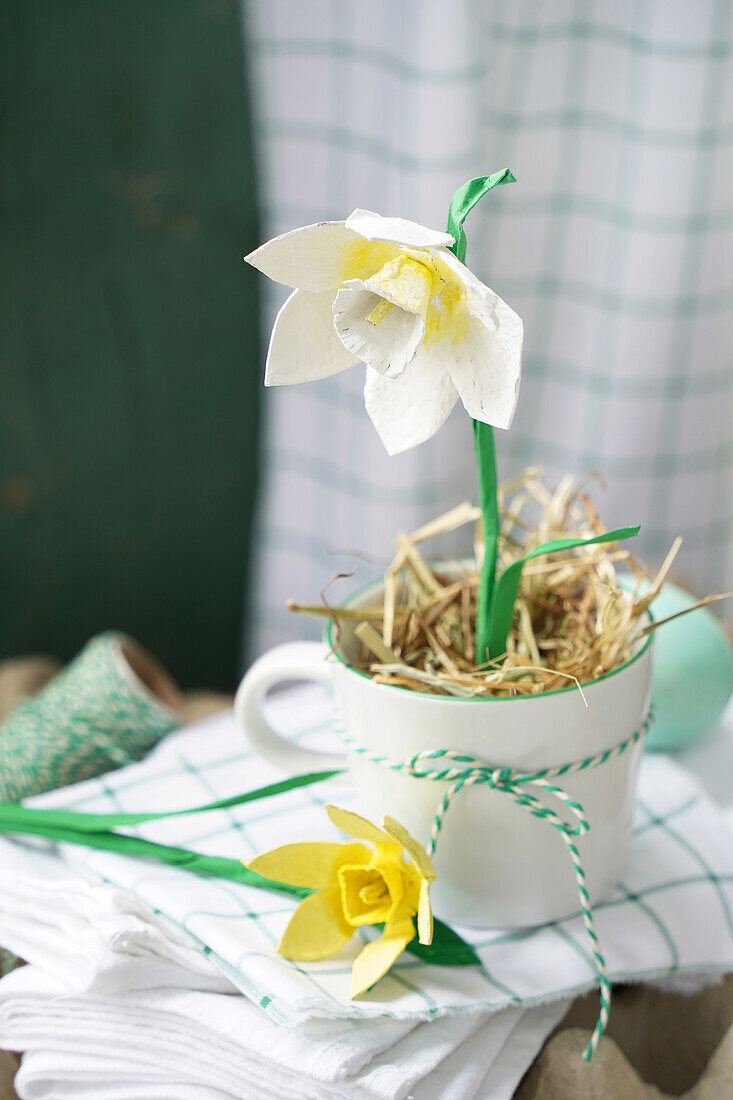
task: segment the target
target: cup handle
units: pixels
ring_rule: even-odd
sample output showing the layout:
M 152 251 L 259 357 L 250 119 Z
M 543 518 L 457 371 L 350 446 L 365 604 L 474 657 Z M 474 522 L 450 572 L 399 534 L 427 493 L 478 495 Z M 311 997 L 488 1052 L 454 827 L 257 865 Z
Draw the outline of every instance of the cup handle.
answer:
M 291 680 L 307 680 L 332 684 L 331 667 L 326 661 L 329 651 L 325 644 L 318 642 L 295 642 L 277 646 L 256 660 L 245 675 L 236 694 L 234 706 L 235 718 L 252 748 L 267 761 L 289 773 L 298 775 L 313 771 L 345 768 L 347 756 L 343 753 L 329 753 L 306 748 L 290 742 L 277 733 L 263 716 L 263 702 L 268 691 L 280 682 Z

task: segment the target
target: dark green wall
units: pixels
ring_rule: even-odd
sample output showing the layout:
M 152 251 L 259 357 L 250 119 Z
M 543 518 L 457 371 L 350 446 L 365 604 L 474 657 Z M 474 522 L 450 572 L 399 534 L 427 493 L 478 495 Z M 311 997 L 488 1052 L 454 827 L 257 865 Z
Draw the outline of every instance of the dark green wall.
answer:
M 260 385 L 255 274 L 241 259 L 258 241 L 240 23 L 235 0 L 0 0 L 0 158 L 0 657 L 44 650 L 68 658 L 95 632 L 110 626 L 128 630 L 161 658 L 184 685 L 232 686 L 235 677 L 256 456 L 256 423 Z

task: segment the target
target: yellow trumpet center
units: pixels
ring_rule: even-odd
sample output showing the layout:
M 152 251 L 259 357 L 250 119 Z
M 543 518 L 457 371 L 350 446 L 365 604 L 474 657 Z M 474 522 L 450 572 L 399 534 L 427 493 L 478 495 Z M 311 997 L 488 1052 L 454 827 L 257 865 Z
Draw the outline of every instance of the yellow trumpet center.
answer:
M 343 915 L 347 922 L 354 927 L 386 922 L 404 897 L 406 883 L 402 868 L 398 862 L 383 862 L 378 866 L 371 865 L 365 866 L 345 865 L 338 870 L 338 881 Z
M 342 251 L 341 278 L 345 282 L 352 279 L 361 279 L 367 287 L 382 298 L 366 316 L 366 321 L 375 326 L 380 325 L 396 305 L 410 312 L 421 313 L 425 319 L 425 343 L 431 343 L 448 338 L 455 344 L 461 343 L 468 335 L 471 318 L 467 307 L 465 286 L 460 278 L 436 253 L 381 241 L 360 241 L 346 244 Z
M 389 896 L 385 881 L 382 880 L 377 882 L 373 882 L 366 885 L 359 889 L 358 894 L 359 899 L 365 906 L 372 906 L 384 901 Z
M 392 303 L 383 298 L 378 304 L 366 317 L 366 321 L 376 326 L 381 323 L 389 312 L 393 307 Z
M 394 305 L 410 313 L 425 317 L 430 299 L 434 296 L 433 274 L 426 265 L 407 255 L 400 253 L 363 282 L 372 293 L 379 295 L 381 300 L 366 319 L 374 324 L 380 323 Z

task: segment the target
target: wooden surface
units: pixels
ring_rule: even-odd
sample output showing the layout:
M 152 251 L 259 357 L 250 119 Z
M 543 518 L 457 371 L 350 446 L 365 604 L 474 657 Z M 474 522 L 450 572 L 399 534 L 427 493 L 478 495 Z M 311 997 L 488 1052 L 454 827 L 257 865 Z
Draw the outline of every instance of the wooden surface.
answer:
M 0 1050 L 0 1100 L 17 1100 L 17 1095 L 13 1086 L 13 1082 L 19 1063 L 19 1058 L 14 1054 Z
M 733 1095 L 733 975 L 694 994 L 660 992 L 648 986 L 616 987 L 608 1035 L 602 1039 L 593 1061 L 587 1066 L 580 1057 L 594 1024 L 597 1013 L 597 993 L 577 999 L 555 1033 L 544 1046 L 515 1094 L 515 1100 L 670 1100 L 673 1096 L 690 1100 L 729 1100 Z

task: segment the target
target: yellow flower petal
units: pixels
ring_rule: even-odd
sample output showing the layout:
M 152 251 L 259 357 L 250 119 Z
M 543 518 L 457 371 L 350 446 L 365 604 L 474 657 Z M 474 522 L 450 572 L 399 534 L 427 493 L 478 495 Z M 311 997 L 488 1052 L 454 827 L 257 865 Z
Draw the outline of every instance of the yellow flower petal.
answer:
M 418 937 L 420 943 L 428 945 L 432 943 L 433 935 L 433 918 L 429 895 L 429 881 L 423 877 L 420 887 L 420 893 L 418 907 Z
M 279 953 L 289 958 L 301 961 L 313 961 L 327 957 L 337 952 L 352 936 L 354 930 L 343 918 L 338 887 L 330 887 L 315 893 L 304 899 L 294 913 L 277 947 Z
M 376 983 L 390 968 L 414 936 L 414 926 L 412 920 L 404 919 L 387 925 L 379 938 L 366 946 L 357 957 L 352 968 L 350 994 L 352 998 L 359 996 Z
M 244 865 L 269 879 L 293 885 L 318 889 L 334 884 L 339 869 L 343 864 L 359 865 L 367 863 L 372 857 L 372 851 L 360 843 L 305 842 L 282 846 L 261 854 Z
M 333 823 L 342 830 L 352 836 L 368 840 L 376 844 L 393 844 L 392 839 L 380 829 L 366 819 L 355 813 L 332 805 L 327 805 L 326 810 Z
M 384 828 L 400 845 L 410 856 L 423 878 L 429 881 L 435 880 L 436 874 L 431 861 L 422 845 L 412 838 L 405 828 L 390 816 L 385 816 L 382 823 Z

